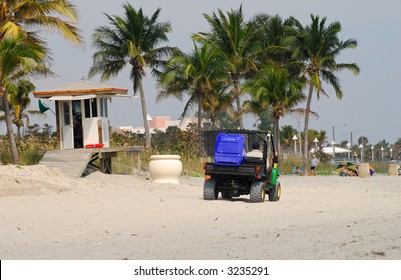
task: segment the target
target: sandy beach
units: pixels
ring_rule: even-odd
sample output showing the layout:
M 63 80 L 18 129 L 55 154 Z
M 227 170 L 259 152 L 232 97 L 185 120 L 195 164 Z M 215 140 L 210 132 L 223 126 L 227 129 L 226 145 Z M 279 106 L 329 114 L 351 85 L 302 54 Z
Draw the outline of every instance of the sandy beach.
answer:
M 134 259 L 269 259 L 273 260 L 364 259 L 401 259 L 401 177 L 379 176 L 364 178 L 329 176 L 281 176 L 282 196 L 280 201 L 250 204 L 248 195 L 230 200 L 204 201 L 202 197 L 203 178 L 181 178 L 181 185 L 154 185 L 147 178 L 127 175 L 107 175 L 97 172 L 80 179 L 70 179 L 57 170 L 39 166 L 22 167 L 0 166 L 0 259 L 104 259 L 111 260 Z

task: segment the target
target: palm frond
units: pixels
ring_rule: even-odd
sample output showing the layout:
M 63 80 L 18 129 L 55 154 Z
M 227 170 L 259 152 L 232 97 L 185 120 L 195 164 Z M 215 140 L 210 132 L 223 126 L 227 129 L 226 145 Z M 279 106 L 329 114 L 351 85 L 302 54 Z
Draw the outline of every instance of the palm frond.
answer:
M 15 35 L 21 32 L 29 31 L 33 29 L 42 28 L 53 30 L 55 30 L 60 34 L 70 41 L 77 44 L 81 44 L 83 40 L 79 30 L 75 25 L 77 21 L 77 11 L 75 6 L 68 0 L 40 1 L 29 1 L 7 1 L 7 5 L 3 5 L 2 13 L 5 20 L 0 27 L 0 33 L 2 37 L 6 37 L 9 35 Z

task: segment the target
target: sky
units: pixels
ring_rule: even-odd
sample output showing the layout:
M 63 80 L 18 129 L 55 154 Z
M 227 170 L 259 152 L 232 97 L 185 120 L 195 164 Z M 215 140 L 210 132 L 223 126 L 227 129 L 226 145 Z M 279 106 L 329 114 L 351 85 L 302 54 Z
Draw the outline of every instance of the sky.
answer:
M 343 29 L 339 37 L 344 40 L 351 38 L 358 40 L 358 47 L 344 52 L 336 61 L 347 63 L 356 63 L 361 69 L 360 75 L 355 76 L 349 71 L 338 73 L 344 96 L 340 101 L 336 99 L 333 89 L 325 86 L 330 98 L 322 96 L 319 100 L 313 99 L 311 109 L 319 114 L 319 119 L 311 118 L 309 128 L 317 130 L 326 130 L 329 142 L 333 141 L 333 126 L 335 133 L 335 142 L 349 141 L 352 133 L 354 144 L 360 136 L 366 136 L 371 144 L 375 144 L 384 139 L 391 144 L 401 137 L 400 120 L 401 92 L 399 84 L 401 80 L 401 2 L 397 0 L 374 1 L 368 0 L 339 0 L 335 1 L 317 0 L 250 0 L 246 1 L 230 0 L 170 0 L 166 1 L 146 0 L 141 1 L 125 0 L 71 0 L 76 6 L 79 12 L 79 24 L 86 44 L 81 47 L 74 46 L 60 36 L 42 31 L 41 36 L 46 39 L 52 51 L 53 62 L 52 69 L 59 77 L 34 81 L 37 90 L 43 90 L 85 78 L 92 64 L 92 56 L 95 51 L 92 47 L 91 35 L 96 27 L 109 24 L 104 13 L 111 15 L 123 15 L 122 5 L 128 2 L 136 8 L 142 7 L 145 14 L 150 16 L 159 6 L 161 10 L 160 20 L 170 22 L 173 30 L 169 35 L 169 44 L 189 53 L 192 47 L 191 34 L 209 31 L 209 27 L 202 13 L 210 14 L 220 9 L 224 11 L 237 10 L 242 3 L 245 18 L 249 19 L 260 13 L 272 15 L 278 14 L 284 18 L 294 16 L 304 25 L 310 24 L 310 14 L 327 17 L 327 22 L 340 21 Z M 178 119 L 185 105 L 173 97 L 160 102 L 155 102 L 158 90 L 154 79 L 149 74 L 145 79 L 144 83 L 148 112 L 152 116 L 170 116 L 174 119 Z M 110 118 L 112 126 L 142 126 L 140 99 L 115 98 L 110 105 Z M 128 94 L 133 94 L 132 85 L 129 79 L 129 69 L 127 68 L 117 77 L 111 79 L 103 84 L 130 89 Z M 282 119 L 280 125 L 290 125 L 303 130 L 303 120 L 297 116 L 289 115 Z M 54 118 L 50 114 L 46 120 L 32 118 L 31 123 L 48 123 L 56 127 Z M 255 119 L 250 115 L 245 122 L 246 127 L 251 129 Z M 96 76 L 89 81 L 100 83 L 100 77 Z M 32 99 L 32 109 L 37 108 L 37 100 Z M 53 109 L 55 102 L 45 101 Z

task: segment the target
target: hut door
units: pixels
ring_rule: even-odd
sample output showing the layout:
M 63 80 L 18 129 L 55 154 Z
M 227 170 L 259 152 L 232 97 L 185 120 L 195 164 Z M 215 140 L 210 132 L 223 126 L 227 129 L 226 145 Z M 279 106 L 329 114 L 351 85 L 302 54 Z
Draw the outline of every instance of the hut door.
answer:
M 63 149 L 74 149 L 73 132 L 72 111 L 71 101 L 63 101 L 59 103 L 61 104 L 61 105 L 62 119 L 61 117 L 62 131 L 63 135 L 62 136 L 62 143 Z
M 74 148 L 83 148 L 83 132 L 82 115 L 82 111 L 81 100 L 76 100 L 72 101 L 73 131 L 74 144 Z

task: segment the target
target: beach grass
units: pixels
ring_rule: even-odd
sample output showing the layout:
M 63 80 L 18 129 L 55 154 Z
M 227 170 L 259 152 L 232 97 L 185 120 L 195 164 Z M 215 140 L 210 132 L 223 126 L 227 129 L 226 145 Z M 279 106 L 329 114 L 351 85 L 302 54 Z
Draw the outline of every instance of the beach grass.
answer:
M 152 155 L 152 152 L 148 151 L 141 152 L 140 159 L 134 157 L 133 159 L 129 154 L 119 153 L 117 157 L 113 159 L 112 164 L 113 173 L 118 174 L 123 174 L 132 175 L 134 170 L 148 171 L 149 169 L 150 156 Z M 183 176 L 198 177 L 202 177 L 204 173 L 203 167 L 204 163 L 211 160 L 210 158 L 194 158 L 182 157 L 181 161 L 183 165 Z M 292 174 L 293 167 L 302 166 L 302 158 L 299 156 L 290 155 L 285 158 L 281 158 L 279 166 L 280 174 L 285 175 Z M 337 175 L 336 166 L 326 162 L 320 162 L 318 168 L 318 176 L 326 176 Z M 376 173 L 386 175 L 388 174 L 389 166 L 388 162 L 375 161 L 370 163 Z M 308 166 L 307 170 L 309 170 Z
M 34 137 L 28 137 L 20 140 L 18 144 L 21 165 L 33 165 L 38 164 L 43 155 L 44 151 L 58 148 L 58 143 L 55 137 L 43 139 Z M 135 170 L 143 172 L 148 171 L 148 167 L 151 155 L 160 153 L 160 151 L 154 150 L 146 150 L 140 153 L 139 158 L 135 156 L 133 157 L 127 153 L 118 153 L 117 157 L 113 159 L 112 164 L 113 173 L 120 174 L 133 174 Z M 208 161 L 213 160 L 206 158 L 191 157 L 186 154 L 182 154 L 181 159 L 183 166 L 183 176 L 189 176 L 200 177 L 204 175 L 203 164 Z M 292 170 L 297 166 L 302 167 L 302 157 L 299 155 L 288 155 L 279 159 L 279 169 L 281 174 L 292 174 Z M 0 141 L 0 156 L 3 164 L 11 164 L 12 160 L 8 141 L 3 137 Z M 336 166 L 326 162 L 320 162 L 318 169 L 318 174 L 323 176 L 336 175 Z M 375 161 L 370 163 L 376 174 L 380 174 L 387 175 L 389 171 L 389 162 L 385 161 Z

